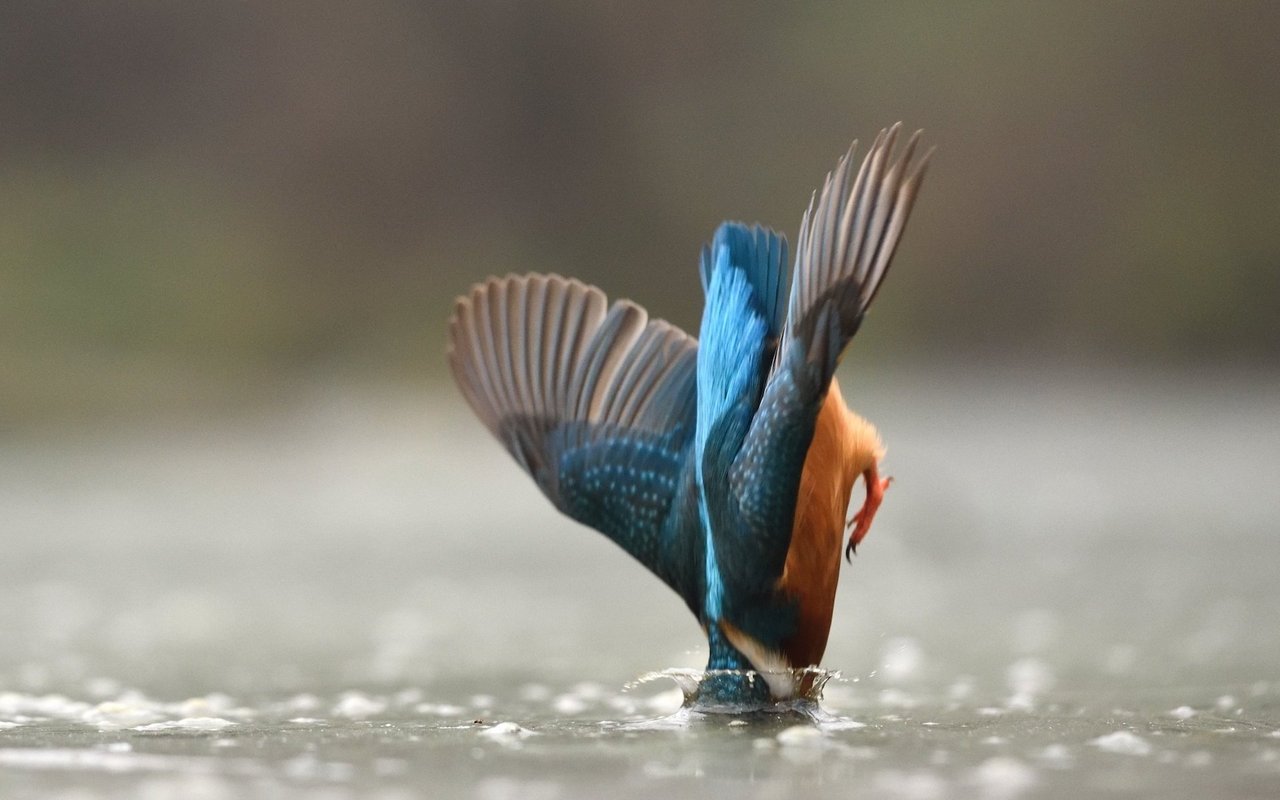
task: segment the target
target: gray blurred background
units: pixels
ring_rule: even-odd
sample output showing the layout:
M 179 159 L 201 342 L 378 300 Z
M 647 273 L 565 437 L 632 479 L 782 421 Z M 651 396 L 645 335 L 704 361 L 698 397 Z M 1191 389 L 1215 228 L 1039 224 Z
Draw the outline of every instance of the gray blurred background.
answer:
M 859 363 L 953 364 L 972 371 L 1011 365 L 1272 369 L 1280 349 L 1280 158 L 1280 11 L 1271 3 L 946 3 L 854 4 L 487 2 L 7 2 L 0 12 L 0 430 L 286 404 L 296 388 L 334 380 L 419 386 L 444 380 L 444 331 L 451 298 L 488 274 L 535 270 L 574 274 L 692 330 L 702 301 L 694 267 L 699 246 L 724 217 L 764 222 L 793 236 L 808 196 L 850 141 L 900 119 L 940 147 L 893 275 L 857 345 Z

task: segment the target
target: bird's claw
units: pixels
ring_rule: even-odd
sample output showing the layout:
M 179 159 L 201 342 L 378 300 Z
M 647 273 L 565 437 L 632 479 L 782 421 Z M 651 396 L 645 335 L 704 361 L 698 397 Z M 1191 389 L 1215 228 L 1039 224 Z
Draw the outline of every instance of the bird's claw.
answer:
M 851 562 L 852 557 L 856 552 L 856 548 L 869 531 L 873 519 L 883 500 L 884 492 L 892 481 L 892 477 L 880 479 L 876 465 L 873 465 L 863 473 L 864 482 L 866 486 L 866 498 L 862 507 L 852 518 L 847 525 L 852 529 L 845 551 L 846 561 Z

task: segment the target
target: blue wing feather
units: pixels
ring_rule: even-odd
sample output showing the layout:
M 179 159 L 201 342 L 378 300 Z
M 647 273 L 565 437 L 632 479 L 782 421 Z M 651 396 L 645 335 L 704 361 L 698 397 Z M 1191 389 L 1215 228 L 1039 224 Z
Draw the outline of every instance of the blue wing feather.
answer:
M 673 588 L 692 605 L 698 605 L 693 564 L 681 555 L 681 540 L 696 530 L 696 516 L 681 513 L 687 504 L 681 501 L 692 490 L 689 431 L 681 427 L 660 435 L 627 430 L 600 430 L 581 437 L 564 430 L 564 440 L 586 440 L 587 445 L 562 447 L 554 441 L 551 446 L 561 450 L 559 483 L 560 507 L 571 518 L 602 532 Z

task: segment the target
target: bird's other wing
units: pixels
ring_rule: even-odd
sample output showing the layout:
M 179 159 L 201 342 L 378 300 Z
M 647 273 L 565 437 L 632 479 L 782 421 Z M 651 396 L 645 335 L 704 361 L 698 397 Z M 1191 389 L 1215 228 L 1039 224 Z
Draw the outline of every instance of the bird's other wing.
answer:
M 561 512 L 605 534 L 691 602 L 697 591 L 684 580 L 689 558 L 677 518 L 688 500 L 697 515 L 689 446 L 694 432 L 696 339 L 664 321 L 650 320 L 644 309 L 624 299 L 610 306 L 602 290 L 557 275 L 530 275 L 489 279 L 458 299 L 450 324 L 449 364 L 463 395 L 480 418 Z
M 920 133 L 913 135 L 897 158 L 894 153 L 900 125 L 879 133 L 856 175 L 852 173 L 853 147 L 839 162 L 803 215 L 786 322 L 758 408 L 729 476 L 745 524 L 737 533 L 743 541 L 716 550 L 732 556 L 721 560 L 721 572 L 743 592 L 764 591 L 771 587 L 783 568 L 789 544 L 799 482 L 818 413 L 843 350 L 855 334 L 886 273 L 916 197 L 930 153 L 912 164 Z
M 896 160 L 894 150 L 901 127 L 900 123 L 877 135 L 855 178 L 851 172 L 856 142 L 828 175 L 820 193 L 813 198 L 802 219 L 795 271 L 795 284 L 787 315 L 786 346 L 780 349 L 780 359 L 798 354 L 783 351 L 795 346 L 806 360 L 819 365 L 825 389 L 845 348 L 855 334 L 886 275 L 918 193 L 932 150 L 913 164 L 912 159 L 922 131 L 915 131 Z

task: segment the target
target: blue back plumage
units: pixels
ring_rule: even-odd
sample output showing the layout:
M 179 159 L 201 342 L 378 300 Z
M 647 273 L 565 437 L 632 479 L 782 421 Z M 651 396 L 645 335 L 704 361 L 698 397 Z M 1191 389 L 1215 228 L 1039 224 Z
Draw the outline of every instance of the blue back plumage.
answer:
M 695 432 L 695 461 L 700 497 L 700 516 L 706 538 L 706 595 L 704 611 L 709 620 L 720 619 L 724 590 L 716 554 L 714 528 L 726 524 L 723 512 L 725 494 L 715 490 L 727 484 L 728 471 L 748 429 L 758 401 L 763 378 L 762 363 L 768 328 L 759 296 L 749 278 L 750 273 L 731 261 L 732 251 L 727 244 L 719 244 L 714 251 L 712 272 L 707 279 L 707 299 L 700 330 L 700 346 L 697 358 L 697 414 Z
M 745 272 L 731 263 L 729 248 L 721 246 L 718 251 L 700 329 L 700 345 L 697 357 L 697 405 L 696 444 L 700 459 L 705 452 L 714 426 L 736 408 L 749 414 L 754 408 L 762 378 L 760 361 L 767 328 L 758 300 Z M 745 401 L 751 408 L 742 408 Z
M 727 250 L 730 263 L 742 271 L 752 288 L 758 310 L 768 325 L 769 336 L 776 339 L 780 334 L 787 314 L 789 281 L 788 248 L 786 238 L 777 232 L 759 225 L 748 226 L 740 222 L 725 221 L 717 228 L 711 243 L 703 246 L 700 263 L 700 275 L 708 306 L 710 306 L 710 286 L 719 252 Z

